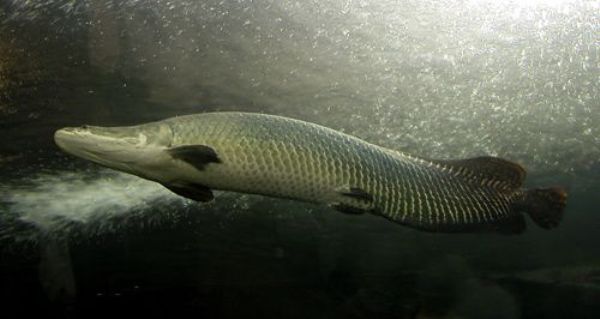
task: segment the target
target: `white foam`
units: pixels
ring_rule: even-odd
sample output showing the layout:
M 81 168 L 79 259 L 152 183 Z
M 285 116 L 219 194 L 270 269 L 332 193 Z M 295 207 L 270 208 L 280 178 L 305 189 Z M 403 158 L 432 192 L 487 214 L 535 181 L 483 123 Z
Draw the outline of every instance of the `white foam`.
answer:
M 17 221 L 33 224 L 39 229 L 50 233 L 68 232 L 73 224 L 87 224 L 93 222 L 107 221 L 114 217 L 125 216 L 134 212 L 150 209 L 158 203 L 165 204 L 181 205 L 185 204 L 186 200 L 172 193 L 160 185 L 131 175 L 106 170 L 99 172 L 59 172 L 40 174 L 33 177 L 21 180 L 20 185 L 2 185 L 10 190 L 6 196 L 10 214 L 18 216 Z

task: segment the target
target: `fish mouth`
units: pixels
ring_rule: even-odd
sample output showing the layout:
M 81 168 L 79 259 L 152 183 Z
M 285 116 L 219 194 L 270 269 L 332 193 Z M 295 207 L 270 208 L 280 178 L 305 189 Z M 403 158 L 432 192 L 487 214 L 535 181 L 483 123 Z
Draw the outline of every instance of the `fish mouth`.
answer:
M 84 141 L 81 135 L 81 130 L 73 127 L 68 127 L 57 130 L 54 135 L 54 140 L 58 147 L 64 151 L 70 153 L 70 151 L 74 145 L 80 144 Z

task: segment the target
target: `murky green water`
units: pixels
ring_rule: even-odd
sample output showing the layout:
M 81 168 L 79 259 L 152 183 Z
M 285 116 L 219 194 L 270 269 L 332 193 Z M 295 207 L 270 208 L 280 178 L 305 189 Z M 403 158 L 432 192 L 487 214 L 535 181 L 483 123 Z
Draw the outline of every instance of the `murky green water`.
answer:
M 339 1 L 313 2 L 275 1 L 6 1 L 0 5 L 0 316 L 93 317 L 155 315 L 210 317 L 481 318 L 596 318 L 600 312 L 600 218 L 597 213 L 600 170 L 600 13 L 598 1 L 557 0 L 551 1 Z M 520 236 L 422 233 L 373 216 L 346 216 L 323 207 L 250 195 L 218 193 L 215 202 L 201 205 L 175 196 L 159 185 L 102 168 L 61 153 L 51 141 L 56 128 L 79 124 L 123 125 L 212 110 L 257 111 L 293 117 L 326 125 L 384 146 L 427 157 L 460 158 L 488 154 L 516 161 L 528 168 L 527 186 L 563 185 L 570 191 L 565 219 L 557 230 L 545 231 L 532 225 Z

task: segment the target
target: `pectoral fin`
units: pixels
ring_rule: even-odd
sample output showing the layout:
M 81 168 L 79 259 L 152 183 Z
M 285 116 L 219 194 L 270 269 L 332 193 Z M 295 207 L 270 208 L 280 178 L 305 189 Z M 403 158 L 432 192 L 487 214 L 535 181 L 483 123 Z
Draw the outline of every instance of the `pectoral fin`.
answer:
M 179 185 L 175 185 L 161 184 L 165 187 L 170 190 L 174 193 L 183 197 L 197 201 L 204 202 L 208 202 L 214 199 L 212 191 L 208 188 L 202 185 L 198 184 L 194 184 L 190 183 L 183 186 Z
M 203 170 L 207 164 L 212 163 L 222 163 L 218 155 L 214 149 L 208 146 L 204 145 L 186 145 L 184 146 L 174 147 L 167 150 L 168 153 L 174 158 L 185 162 L 193 166 L 199 170 Z

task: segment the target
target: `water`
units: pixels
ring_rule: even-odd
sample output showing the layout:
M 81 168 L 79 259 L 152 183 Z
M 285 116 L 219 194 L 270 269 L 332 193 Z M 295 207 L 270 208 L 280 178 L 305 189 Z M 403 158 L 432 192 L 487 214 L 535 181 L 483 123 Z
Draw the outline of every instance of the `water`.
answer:
M 578 0 L 530 1 L 338 1 L 316 2 L 272 1 L 6 1 L 0 2 L 0 288 L 0 316 L 95 317 L 153 314 L 237 317 L 251 313 L 263 317 L 369 317 L 394 318 L 435 317 L 560 318 L 566 316 L 596 318 L 600 312 L 600 217 L 596 214 L 600 172 L 600 59 L 600 2 Z M 528 168 L 527 186 L 563 185 L 570 191 L 566 216 L 559 228 L 548 232 L 531 225 L 525 234 L 517 236 L 421 233 L 373 216 L 346 216 L 322 207 L 249 195 L 218 193 L 215 202 L 201 205 L 178 197 L 159 185 L 95 166 L 61 153 L 53 144 L 52 133 L 59 127 L 84 124 L 123 125 L 212 110 L 257 111 L 289 116 L 321 124 L 362 137 L 371 142 L 425 157 L 458 158 L 488 154 L 519 162 Z

